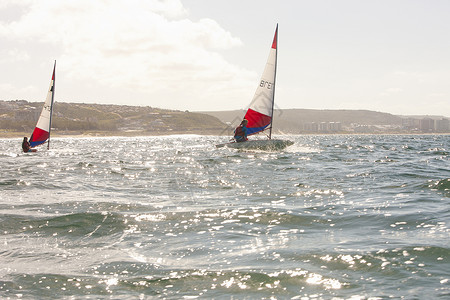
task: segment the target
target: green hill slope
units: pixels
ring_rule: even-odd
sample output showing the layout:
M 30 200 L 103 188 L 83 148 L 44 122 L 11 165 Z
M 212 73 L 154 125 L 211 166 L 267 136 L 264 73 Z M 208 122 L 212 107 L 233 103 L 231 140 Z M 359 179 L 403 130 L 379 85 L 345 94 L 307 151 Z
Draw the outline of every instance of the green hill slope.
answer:
M 150 107 L 73 103 L 56 102 L 53 109 L 52 134 L 84 134 L 107 135 L 153 135 L 182 133 L 203 134 L 218 134 L 226 125 L 214 116 L 195 112 L 186 112 L 154 108 Z M 16 101 L 0 101 L 0 131 L 13 133 L 17 132 L 31 133 L 36 123 L 42 108 L 42 103 L 30 102 L 23 100 Z

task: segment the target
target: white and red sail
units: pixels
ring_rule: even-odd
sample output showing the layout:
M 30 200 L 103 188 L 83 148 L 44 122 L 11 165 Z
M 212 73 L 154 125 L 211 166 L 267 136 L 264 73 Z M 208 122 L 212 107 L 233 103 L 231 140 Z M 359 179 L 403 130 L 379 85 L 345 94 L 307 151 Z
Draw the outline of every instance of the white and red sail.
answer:
M 52 111 L 54 99 L 55 89 L 55 76 L 56 60 L 55 62 L 52 77 L 50 85 L 44 105 L 36 126 L 29 140 L 31 147 L 34 147 L 42 144 L 49 140 L 51 127 Z
M 276 74 L 277 58 L 277 45 L 278 25 L 277 25 L 272 45 L 266 65 L 259 84 L 252 101 L 244 117 L 244 118 L 248 120 L 247 129 L 247 134 L 249 135 L 258 133 L 267 129 L 271 129 L 271 126 L 273 114 L 275 87 Z

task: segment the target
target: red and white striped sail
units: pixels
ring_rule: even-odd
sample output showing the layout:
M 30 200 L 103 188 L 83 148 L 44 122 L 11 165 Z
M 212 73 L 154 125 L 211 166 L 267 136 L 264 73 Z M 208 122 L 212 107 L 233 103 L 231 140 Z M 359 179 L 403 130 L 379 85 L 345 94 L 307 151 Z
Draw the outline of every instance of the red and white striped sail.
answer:
M 277 57 L 277 41 L 278 25 L 277 25 L 273 41 L 265 68 L 258 86 L 252 101 L 246 113 L 244 118 L 248 120 L 247 129 L 247 135 L 255 134 L 271 127 L 273 112 L 275 88 Z
M 55 76 L 56 60 L 55 62 L 52 77 L 50 85 L 44 105 L 36 126 L 29 140 L 31 147 L 34 147 L 42 144 L 46 142 L 50 137 L 52 110 L 54 100 L 55 86 Z

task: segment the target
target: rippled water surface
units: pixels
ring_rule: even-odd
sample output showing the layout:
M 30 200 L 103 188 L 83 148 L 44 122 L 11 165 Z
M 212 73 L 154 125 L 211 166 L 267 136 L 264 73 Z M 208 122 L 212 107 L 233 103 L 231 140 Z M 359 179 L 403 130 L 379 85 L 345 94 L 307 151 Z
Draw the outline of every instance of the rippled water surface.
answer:
M 104 299 L 155 298 L 278 299 L 450 299 L 450 135 L 362 136 L 288 136 L 295 144 L 280 152 L 246 152 L 225 148 L 216 149 L 214 145 L 227 140 L 221 137 L 177 136 L 125 138 L 53 138 L 52 149 L 29 154 L 20 153 L 21 139 L 0 139 L 0 297 L 31 299 L 53 298 Z

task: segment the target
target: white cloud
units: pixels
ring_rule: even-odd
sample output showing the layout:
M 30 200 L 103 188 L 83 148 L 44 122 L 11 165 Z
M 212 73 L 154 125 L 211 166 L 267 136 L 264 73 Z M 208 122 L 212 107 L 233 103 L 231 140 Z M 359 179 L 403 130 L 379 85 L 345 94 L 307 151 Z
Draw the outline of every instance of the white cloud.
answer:
M 379 95 L 383 97 L 390 97 L 396 95 L 397 95 L 403 92 L 403 89 L 401 88 L 388 88 L 379 94 Z
M 433 75 L 427 72 L 422 72 L 416 71 L 412 72 L 400 71 L 397 71 L 393 72 L 392 77 L 394 80 L 406 82 L 414 82 L 414 84 L 420 84 L 432 81 Z
M 1 49 L 0 52 L 0 64 L 8 62 L 13 62 L 26 61 L 30 59 L 30 58 L 27 52 L 23 50 L 19 49 Z
M 430 93 L 428 96 L 428 97 L 433 98 L 449 98 L 449 95 L 446 93 Z
M 27 8 L 16 22 L 0 23 L 0 38 L 23 41 L 37 47 L 53 47 L 59 54 L 58 60 L 59 72 L 63 72 L 66 80 L 97 83 L 100 88 L 111 88 L 132 91 L 148 98 L 159 99 L 147 105 L 156 106 L 160 105 L 183 109 L 196 107 L 178 106 L 176 102 L 189 96 L 191 101 L 215 98 L 220 102 L 231 96 L 229 92 L 241 89 L 245 84 L 254 83 L 254 74 L 228 62 L 220 55 L 218 51 L 241 45 L 241 41 L 222 28 L 218 23 L 210 19 L 203 19 L 195 22 L 188 19 L 187 12 L 179 0 L 117 0 L 113 1 L 89 0 L 66 1 L 52 0 L 24 2 Z M 28 55 L 32 58 L 34 49 L 28 49 Z M 78 97 L 88 98 L 89 95 L 78 94 Z M 169 99 L 162 99 L 165 90 Z M 21 57 L 27 57 L 26 52 L 21 52 Z M 172 100 L 175 105 L 167 105 Z
M 21 87 L 18 91 L 16 87 L 11 84 L 7 83 L 0 83 L 0 95 L 7 94 L 9 94 L 13 92 L 17 92 L 20 94 L 39 93 L 39 91 L 42 95 L 42 91 L 36 89 L 35 87 L 31 86 L 27 86 Z M 0 96 L 0 100 L 27 100 L 23 98 L 12 99 L 2 98 L 1 98 Z
M 386 91 L 386 92 L 391 93 L 399 93 L 403 91 L 403 89 L 401 88 L 388 88 Z

